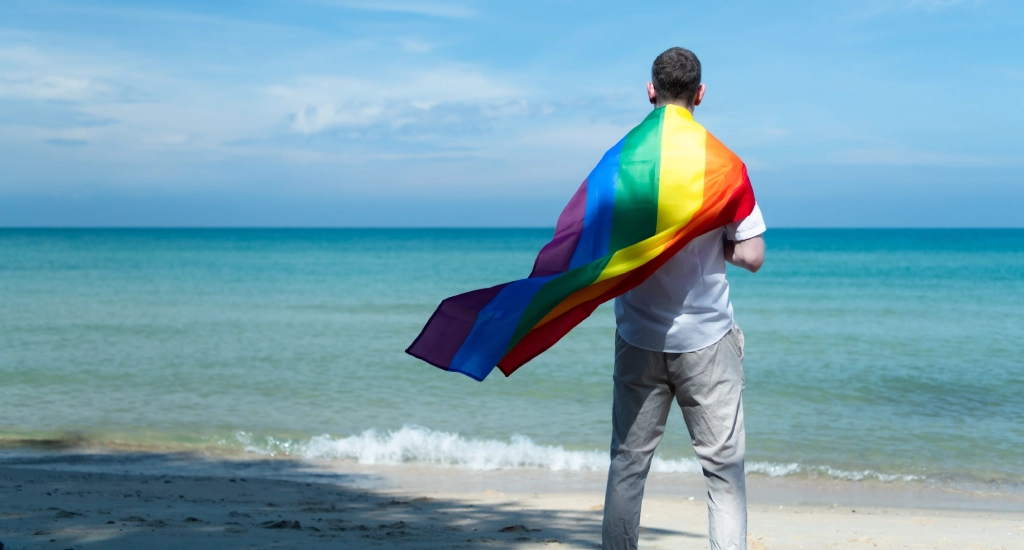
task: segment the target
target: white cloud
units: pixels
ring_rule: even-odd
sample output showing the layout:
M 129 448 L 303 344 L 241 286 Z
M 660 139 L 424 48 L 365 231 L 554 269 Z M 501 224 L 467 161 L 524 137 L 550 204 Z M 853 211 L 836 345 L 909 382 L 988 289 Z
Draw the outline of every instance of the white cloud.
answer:
M 0 122 L 0 147 L 26 147 L 30 144 L 63 145 L 88 142 L 90 161 L 93 165 L 105 163 L 119 171 L 125 164 L 161 161 L 169 150 L 195 155 L 220 155 L 233 152 L 225 143 L 271 133 L 269 129 L 286 117 L 288 113 L 258 93 L 221 85 L 214 86 L 162 71 L 167 69 L 147 59 L 136 59 L 129 53 L 89 52 L 49 49 L 23 45 L 0 46 L 0 102 L 31 102 L 31 108 L 17 107 L 19 115 Z
M 384 106 L 369 104 L 344 106 L 340 107 L 331 102 L 324 105 L 318 106 L 310 105 L 298 111 L 293 120 L 292 130 L 302 134 L 314 134 L 327 129 L 341 126 L 350 127 L 363 127 L 378 122 L 384 113 Z
M 360 63 L 367 47 L 395 46 L 395 39 L 338 45 L 334 53 L 351 53 L 333 74 L 303 74 L 303 68 L 317 66 L 299 52 L 291 65 L 283 60 L 260 71 L 270 82 L 250 78 L 210 80 L 208 64 L 196 72 L 188 60 L 151 58 L 136 50 L 66 49 L 38 46 L 5 47 L 0 38 L 0 101 L 16 97 L 35 101 L 31 110 L 0 122 L 0 149 L 29 159 L 21 164 L 34 175 L 21 182 L 0 182 L 0 191 L 44 181 L 59 187 L 71 170 L 110 185 L 185 187 L 203 185 L 203 173 L 243 184 L 253 174 L 265 181 L 281 176 L 282 185 L 298 185 L 289 176 L 261 174 L 253 166 L 270 166 L 284 174 L 306 173 L 304 186 L 337 186 L 340 178 L 352 184 L 371 180 L 392 188 L 412 188 L 429 184 L 451 189 L 476 189 L 484 172 L 492 186 L 515 180 L 518 189 L 547 191 L 552 182 L 564 183 L 566 193 L 628 128 L 602 122 L 608 100 L 602 96 L 557 100 L 548 88 L 533 83 L 531 75 L 518 75 L 424 55 L 413 65 L 397 65 L 392 55 L 388 64 Z
M 33 47 L 22 45 L 0 47 L 0 98 L 11 99 L 79 101 L 93 99 L 114 89 L 107 78 L 109 72 L 101 70 L 75 55 L 62 56 L 58 58 Z
M 65 100 L 76 101 L 86 100 L 110 89 L 110 87 L 93 81 L 87 78 L 64 76 L 50 75 L 46 76 L 26 76 L 16 77 L 0 76 L 0 98 L 13 99 Z
M 477 154 L 490 143 L 529 130 L 507 126 L 500 136 L 491 122 L 522 116 L 530 111 L 530 90 L 509 77 L 492 74 L 472 65 L 437 62 L 408 67 L 375 67 L 372 75 L 354 66 L 333 74 L 281 77 L 282 85 L 262 86 L 251 82 L 215 83 L 189 77 L 188 67 L 158 64 L 129 52 L 74 51 L 30 46 L 6 47 L 0 42 L 0 101 L 11 99 L 37 101 L 32 111 L 0 124 L 0 145 L 17 143 L 56 144 L 87 142 L 93 165 L 119 166 L 170 161 L 169 151 L 192 158 L 274 157 L 290 162 L 353 162 L 367 158 L 422 159 L 464 158 Z M 330 141 L 297 142 L 294 135 L 309 136 L 337 129 L 349 131 L 331 135 Z M 376 142 L 365 142 L 363 134 L 372 126 Z M 101 125 L 82 122 L 104 120 Z
M 499 79 L 485 75 L 480 69 L 470 66 L 447 65 L 424 68 L 393 67 L 384 76 L 314 75 L 297 77 L 292 85 L 274 86 L 270 90 L 273 95 L 288 99 L 310 102 L 335 100 L 360 101 L 381 100 L 385 101 L 402 100 L 425 102 L 448 102 L 502 99 L 521 96 L 527 92 L 521 87 L 510 84 L 507 79 Z
M 432 117 L 444 106 L 469 106 L 485 117 L 496 118 L 523 114 L 527 108 L 526 98 L 529 94 L 524 89 L 510 85 L 504 80 L 487 76 L 477 69 L 470 67 L 449 66 L 420 70 L 397 70 L 383 77 L 309 76 L 297 78 L 294 84 L 269 87 L 270 95 L 282 101 L 293 114 L 291 130 L 301 134 L 312 134 L 339 127 L 358 128 L 378 124 L 400 127 Z M 440 122 L 454 120 L 449 116 Z

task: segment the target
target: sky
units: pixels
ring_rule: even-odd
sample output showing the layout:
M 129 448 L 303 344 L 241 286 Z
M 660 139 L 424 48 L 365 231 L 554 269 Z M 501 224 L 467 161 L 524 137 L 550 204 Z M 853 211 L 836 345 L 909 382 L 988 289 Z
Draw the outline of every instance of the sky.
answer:
M 708 92 L 695 118 L 744 160 L 769 227 L 1021 227 L 1024 217 L 1024 3 L 1010 0 L 882 0 L 682 2 L 403 0 L 90 1 L 0 0 L 0 226 L 553 226 L 558 213 L 603 154 L 650 111 L 645 89 L 654 57 L 669 46 L 685 46 L 699 55 Z

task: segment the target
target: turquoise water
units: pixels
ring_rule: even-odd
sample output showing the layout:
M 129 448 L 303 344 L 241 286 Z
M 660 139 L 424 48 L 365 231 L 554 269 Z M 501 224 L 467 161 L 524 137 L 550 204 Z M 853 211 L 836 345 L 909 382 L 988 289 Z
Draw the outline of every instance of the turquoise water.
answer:
M 402 353 L 443 297 L 525 276 L 550 230 L 8 230 L 0 230 L 0 439 L 80 438 L 95 445 L 122 444 L 176 448 L 210 448 L 380 462 L 441 462 L 476 468 L 603 469 L 609 436 L 613 315 L 607 305 L 552 349 L 506 380 L 497 370 L 483 384 L 423 364 Z M 746 334 L 748 460 L 751 471 L 771 475 L 978 481 L 1018 489 L 1024 481 L 1024 364 L 1020 354 L 1024 321 L 1024 230 L 780 230 L 769 230 L 767 263 L 758 275 L 730 269 L 736 318 Z M 672 415 L 656 468 L 671 471 L 695 471 L 681 414 Z

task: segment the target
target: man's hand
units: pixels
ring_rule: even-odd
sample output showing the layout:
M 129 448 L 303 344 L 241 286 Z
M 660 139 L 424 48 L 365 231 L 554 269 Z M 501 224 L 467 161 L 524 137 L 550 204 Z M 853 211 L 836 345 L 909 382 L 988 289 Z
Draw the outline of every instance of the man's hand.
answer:
M 757 272 L 761 267 L 764 260 L 765 244 L 762 236 L 759 235 L 750 239 L 736 242 L 736 241 L 725 240 L 725 258 L 727 262 L 752 272 Z

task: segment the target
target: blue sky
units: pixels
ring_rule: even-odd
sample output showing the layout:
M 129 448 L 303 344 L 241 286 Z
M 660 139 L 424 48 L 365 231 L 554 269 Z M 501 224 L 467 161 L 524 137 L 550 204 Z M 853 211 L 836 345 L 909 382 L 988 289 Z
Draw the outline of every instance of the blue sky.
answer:
M 543 2 L 348 0 L 117 2 L 4 0 L 0 27 L 0 225 L 153 226 L 552 226 L 558 212 L 603 153 L 650 110 L 644 91 L 652 58 L 669 46 L 685 45 L 701 56 L 708 92 L 696 118 L 746 161 L 768 224 L 780 226 L 1024 226 L 1024 3 L 992 0 L 838 0 L 826 2 L 668 2 L 636 3 L 554 0 Z

